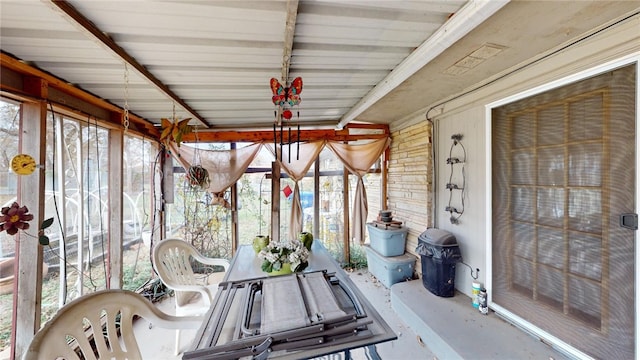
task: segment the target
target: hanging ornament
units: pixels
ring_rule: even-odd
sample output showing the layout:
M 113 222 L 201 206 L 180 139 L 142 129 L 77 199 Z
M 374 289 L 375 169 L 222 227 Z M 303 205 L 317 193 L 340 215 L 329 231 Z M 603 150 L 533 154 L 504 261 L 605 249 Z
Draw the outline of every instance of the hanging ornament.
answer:
M 277 125 L 280 125 L 280 161 L 282 161 L 282 148 L 284 144 L 284 122 L 286 122 L 288 127 L 288 137 L 289 153 L 288 161 L 291 162 L 291 147 L 292 139 L 291 120 L 293 116 L 291 109 L 294 106 L 298 106 L 301 101 L 300 94 L 302 91 L 303 82 L 301 77 L 296 77 L 289 87 L 284 86 L 275 78 L 270 78 L 270 86 L 272 90 L 272 101 L 277 108 L 274 112 L 274 146 L 276 154 L 276 160 L 278 151 L 277 144 Z M 297 134 L 298 152 L 299 152 L 300 129 L 300 125 L 298 121 L 297 127 Z M 298 110 L 298 118 L 299 121 L 299 112 Z M 300 158 L 298 153 L 297 157 Z
M 174 102 L 172 112 L 172 119 L 162 118 L 161 123 L 162 129 L 160 137 L 160 142 L 165 145 L 168 150 L 170 141 L 174 141 L 179 148 L 182 141 L 183 136 L 190 133 L 194 130 L 193 126 L 189 125 L 190 118 L 179 120 L 176 115 L 175 103 Z
M 282 191 L 286 198 L 290 198 L 289 197 L 293 192 L 293 191 L 289 185 L 286 185 L 283 189 Z
M 210 181 L 208 172 L 205 168 L 200 165 L 195 165 L 189 167 L 187 174 L 187 178 L 189 183 L 192 187 L 198 187 L 204 190 L 204 189 L 208 188 Z
M 284 107 L 288 103 L 292 107 L 298 105 L 301 101 L 300 94 L 302 91 L 303 83 L 301 77 L 296 77 L 292 82 L 290 87 L 284 87 L 276 78 L 271 78 L 270 83 L 273 94 L 272 99 L 273 103 L 277 106 Z
M 201 165 L 200 149 L 198 145 L 199 141 L 198 134 L 197 130 L 194 130 L 195 134 L 196 144 L 194 151 L 193 159 L 191 165 L 188 169 L 187 174 L 187 179 L 189 183 L 192 187 L 196 187 L 204 190 L 208 188 L 210 183 L 209 175 L 208 170 Z
M 170 141 L 175 141 L 178 147 L 179 147 L 182 141 L 182 137 L 186 134 L 192 132 L 193 128 L 191 125 L 189 125 L 190 118 L 179 120 L 176 117 L 173 122 L 166 118 L 161 118 L 162 126 L 162 130 L 160 140 L 168 149 Z

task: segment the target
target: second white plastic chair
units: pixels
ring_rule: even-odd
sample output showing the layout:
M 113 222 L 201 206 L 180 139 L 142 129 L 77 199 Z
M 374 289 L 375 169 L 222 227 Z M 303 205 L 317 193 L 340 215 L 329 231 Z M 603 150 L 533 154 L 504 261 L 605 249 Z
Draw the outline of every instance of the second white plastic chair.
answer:
M 180 239 L 163 239 L 153 246 L 153 266 L 161 280 L 167 287 L 175 291 L 176 316 L 199 315 L 204 315 L 210 307 L 222 277 L 229 267 L 229 261 L 225 259 L 209 258 L 204 256 L 190 244 Z M 224 272 L 218 272 L 201 276 L 195 273 L 192 266 L 192 261 L 209 266 L 218 266 L 224 268 Z M 180 329 L 176 330 L 176 342 L 175 353 L 179 354 Z

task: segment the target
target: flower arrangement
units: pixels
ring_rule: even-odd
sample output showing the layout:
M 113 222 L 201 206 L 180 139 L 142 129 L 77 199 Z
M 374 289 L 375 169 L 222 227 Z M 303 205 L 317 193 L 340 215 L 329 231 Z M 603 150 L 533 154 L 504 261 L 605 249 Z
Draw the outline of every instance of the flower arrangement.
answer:
M 282 240 L 277 242 L 271 242 L 257 254 L 258 258 L 262 259 L 263 261 L 261 269 L 266 272 L 278 271 L 282 269 L 284 263 L 289 263 L 292 271 L 296 272 L 304 270 L 308 266 L 309 252 L 302 242 L 298 240 Z

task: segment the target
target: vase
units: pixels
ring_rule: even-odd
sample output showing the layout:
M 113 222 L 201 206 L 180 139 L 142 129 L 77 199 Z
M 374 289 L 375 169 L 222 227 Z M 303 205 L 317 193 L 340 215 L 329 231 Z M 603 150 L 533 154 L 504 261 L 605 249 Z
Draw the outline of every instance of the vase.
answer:
M 256 254 L 258 253 L 269 244 L 269 236 L 267 236 L 259 235 L 255 237 L 253 241 L 252 246 Z
M 312 244 L 314 239 L 313 238 L 313 234 L 308 232 L 300 232 L 298 235 L 298 239 L 302 242 L 307 249 L 307 250 L 311 250 Z
M 285 275 L 293 273 L 292 269 L 291 268 L 291 264 L 289 263 L 283 263 L 281 269 L 279 270 L 271 270 L 273 271 L 267 273 L 271 276 L 284 275 Z

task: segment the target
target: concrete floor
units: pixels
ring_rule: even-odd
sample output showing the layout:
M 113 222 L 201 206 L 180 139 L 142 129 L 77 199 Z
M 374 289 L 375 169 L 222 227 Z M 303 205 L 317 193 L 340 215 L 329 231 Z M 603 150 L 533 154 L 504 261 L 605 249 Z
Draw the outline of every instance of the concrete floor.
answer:
M 487 315 L 480 314 L 471 304 L 470 298 L 460 292 L 450 298 L 443 298 L 434 295 L 424 288 L 421 280 L 414 280 L 393 285 L 390 291 L 365 269 L 351 272 L 350 277 L 398 336 L 397 340 L 376 345 L 378 353 L 383 360 L 411 360 L 415 359 L 436 360 L 464 359 L 493 360 L 558 360 L 567 358 L 550 347 L 501 319 L 492 312 Z M 164 329 L 150 325 L 144 320 L 139 320 L 136 324 L 136 330 L 144 360 L 166 360 L 181 359 L 181 354 L 174 356 L 175 330 Z M 198 329 L 188 329 L 181 332 L 181 351 L 187 350 Z M 167 298 L 155 304 L 162 310 L 168 313 L 174 313 L 173 298 Z M 351 350 L 351 355 L 354 360 L 371 359 L 363 349 Z M 324 356 L 322 360 L 341 360 L 343 354 Z
M 559 360 L 568 358 L 563 354 L 529 334 L 505 321 L 490 310 L 485 316 L 472 306 L 470 297 L 458 292 L 452 297 L 441 297 L 434 295 L 424 287 L 421 280 L 413 280 L 393 285 L 391 291 L 392 308 L 402 322 L 406 323 L 427 345 L 434 355 L 435 359 L 513 360 Z

